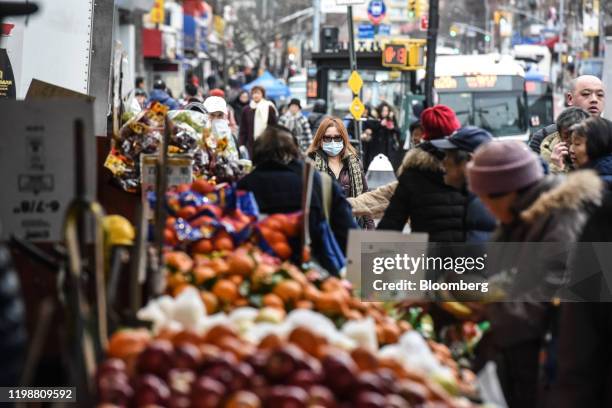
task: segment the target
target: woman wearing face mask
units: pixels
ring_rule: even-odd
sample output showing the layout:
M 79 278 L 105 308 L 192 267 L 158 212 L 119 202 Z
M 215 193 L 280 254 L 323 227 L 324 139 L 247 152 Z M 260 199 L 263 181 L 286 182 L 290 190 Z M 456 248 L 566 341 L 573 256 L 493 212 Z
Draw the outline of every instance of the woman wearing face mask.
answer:
M 317 170 L 327 173 L 341 184 L 346 197 L 356 197 L 368 190 L 365 174 L 356 151 L 349 141 L 348 133 L 340 118 L 333 117 L 325 117 L 316 133 L 312 143 L 307 152 L 308 156 L 314 161 Z M 358 218 L 359 226 L 366 229 L 374 229 L 374 221 L 368 216 Z
M 211 131 L 213 136 L 218 140 L 225 138 L 227 140 L 228 146 L 226 150 L 232 159 L 238 159 L 238 152 L 236 148 L 236 142 L 227 118 L 228 112 L 227 104 L 223 98 L 216 96 L 210 96 L 205 100 L 203 105 L 211 122 Z
M 253 143 L 263 132 L 267 126 L 276 124 L 278 116 L 277 110 L 271 102 L 265 99 L 265 89 L 259 86 L 254 86 L 251 90 L 251 103 L 243 110 L 240 123 L 239 138 L 239 142 L 240 146 L 246 146 L 250 156 L 252 157 L 253 151 Z
M 569 149 L 570 153 L 570 158 L 574 167 L 582 169 L 587 168 L 593 169 L 597 172 L 607 185 L 608 189 L 612 189 L 612 122 L 606 119 L 593 117 L 588 119 L 572 128 L 571 144 Z

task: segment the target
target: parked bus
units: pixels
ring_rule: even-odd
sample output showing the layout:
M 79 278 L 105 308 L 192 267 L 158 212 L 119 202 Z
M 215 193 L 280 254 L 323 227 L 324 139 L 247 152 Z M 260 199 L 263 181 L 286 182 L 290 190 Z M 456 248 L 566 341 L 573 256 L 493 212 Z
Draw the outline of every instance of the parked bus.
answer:
M 448 105 L 455 110 L 459 119 L 464 126 L 469 125 L 478 126 L 492 133 L 494 137 L 527 140 L 529 134 L 527 102 L 527 96 L 525 90 L 525 73 L 521 65 L 510 56 L 505 56 L 494 54 L 476 55 L 438 56 L 436 64 L 436 73 L 435 88 L 438 99 L 438 103 Z

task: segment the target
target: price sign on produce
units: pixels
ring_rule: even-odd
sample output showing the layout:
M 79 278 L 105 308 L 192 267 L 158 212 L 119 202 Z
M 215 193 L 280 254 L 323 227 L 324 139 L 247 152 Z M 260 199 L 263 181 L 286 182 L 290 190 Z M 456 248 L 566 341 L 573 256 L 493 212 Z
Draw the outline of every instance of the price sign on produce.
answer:
M 193 165 L 194 161 L 192 157 L 188 155 L 176 155 L 168 157 L 167 172 L 167 186 L 171 187 L 183 184 L 190 184 L 193 180 Z M 155 191 L 157 179 L 157 169 L 156 165 L 158 156 L 154 155 L 142 155 L 141 160 L 142 169 L 141 170 L 141 183 L 143 194 Z
M 95 138 L 93 134 L 93 106 L 91 102 L 81 101 L 56 100 L 52 104 L 45 101 L 0 101 L 0 121 L 3 125 L 3 140 L 0 149 L 0 174 L 2 174 L 3 198 L 0 202 L 0 219 L 2 224 L 0 240 L 5 241 L 12 235 L 32 242 L 61 242 L 65 213 L 70 203 L 75 197 L 75 169 L 74 122 L 78 119 L 83 121 L 86 134 L 85 141 L 85 175 L 86 195 L 88 199 L 94 199 L 96 182 Z

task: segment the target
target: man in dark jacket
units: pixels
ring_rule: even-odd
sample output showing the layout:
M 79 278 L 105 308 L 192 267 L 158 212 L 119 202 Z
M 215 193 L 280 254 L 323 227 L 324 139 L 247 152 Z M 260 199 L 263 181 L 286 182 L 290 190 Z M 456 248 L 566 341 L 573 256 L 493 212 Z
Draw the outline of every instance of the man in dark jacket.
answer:
M 154 102 L 158 102 L 162 104 L 167 106 L 171 110 L 176 110 L 180 108 L 179 103 L 170 96 L 167 92 L 166 85 L 163 80 L 159 79 L 154 82 L 153 90 L 150 95 L 147 104 Z
M 303 177 L 303 163 L 297 144 L 288 129 L 278 126 L 268 127 L 255 143 L 253 160 L 256 169 L 237 183 L 239 189 L 253 192 L 261 212 L 266 214 L 295 212 L 301 209 Z M 329 223 L 335 238 L 343 252 L 346 253 L 349 229 L 357 228 L 352 215 L 351 208 L 345 198 L 341 188 L 337 183 L 332 182 L 331 204 L 329 208 Z M 312 253 L 321 262 L 322 266 L 328 268 L 325 262 L 320 224 L 325 220 L 324 204 L 321 175 L 315 173 L 313 184 L 310 212 L 309 228 L 312 241 Z
M 599 117 L 603 113 L 605 105 L 605 93 L 602 81 L 597 77 L 590 75 L 584 75 L 574 79 L 571 83 L 570 89 L 566 95 L 566 100 L 567 106 L 577 106 L 587 111 L 594 117 Z M 540 146 L 544 139 L 558 133 L 557 125 L 553 124 L 538 131 L 532 135 L 528 143 L 529 147 L 538 154 L 540 154 Z
M 579 171 L 570 174 L 566 179 L 556 176 L 545 176 L 538 156 L 519 141 L 502 141 L 486 144 L 476 151 L 472 161 L 468 165 L 468 185 L 501 224 L 492 239 L 497 245 L 489 248 L 488 273 L 495 278 L 505 280 L 506 302 L 494 303 L 487 307 L 486 315 L 491 322 L 490 350 L 497 364 L 501 383 L 509 407 L 531 408 L 537 406 L 538 394 L 538 360 L 541 344 L 549 326 L 550 302 L 564 283 L 567 275 L 569 246 L 576 241 L 587 219 L 587 210 L 600 201 L 603 182 L 592 172 Z
M 465 194 L 466 198 L 465 215 L 464 214 L 465 241 L 469 243 L 487 242 L 496 225 L 496 220 L 484 206 L 477 196 L 467 189 L 467 165 L 476 149 L 483 144 L 493 141 L 492 135 L 485 130 L 475 127 L 465 127 L 456 132 L 448 138 L 433 140 L 432 145 L 446 154 L 443 161 L 444 171 L 444 182 L 448 185 L 455 188 Z
M 411 231 L 428 233 L 430 242 L 465 242 L 463 220 L 466 197 L 460 192 L 444 183 L 444 173 L 441 160 L 443 155 L 429 143 L 422 143 L 407 153 L 399 170 L 398 186 L 377 229 L 402 231 L 409 219 Z M 443 104 L 427 109 L 421 114 L 421 120 L 424 130 L 424 140 L 428 141 L 442 138 L 451 134 L 459 128 L 460 124 L 453 110 Z

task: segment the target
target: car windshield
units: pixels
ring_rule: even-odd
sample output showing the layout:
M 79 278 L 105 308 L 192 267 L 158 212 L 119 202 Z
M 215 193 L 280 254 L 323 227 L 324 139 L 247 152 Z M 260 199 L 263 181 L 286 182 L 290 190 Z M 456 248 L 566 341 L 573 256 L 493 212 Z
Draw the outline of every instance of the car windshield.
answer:
M 440 103 L 450 106 L 455 110 L 457 115 L 463 126 L 470 125 L 477 126 L 487 130 L 492 133 L 495 137 L 516 135 L 525 133 L 526 129 L 525 112 L 525 107 L 522 93 L 516 92 L 497 92 L 493 93 L 452 93 L 440 94 Z

